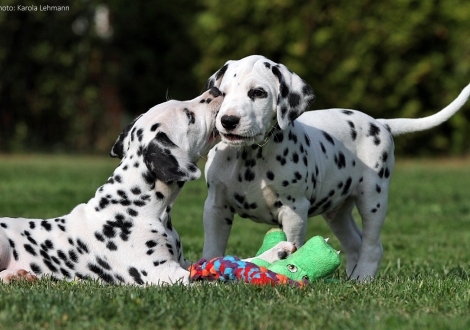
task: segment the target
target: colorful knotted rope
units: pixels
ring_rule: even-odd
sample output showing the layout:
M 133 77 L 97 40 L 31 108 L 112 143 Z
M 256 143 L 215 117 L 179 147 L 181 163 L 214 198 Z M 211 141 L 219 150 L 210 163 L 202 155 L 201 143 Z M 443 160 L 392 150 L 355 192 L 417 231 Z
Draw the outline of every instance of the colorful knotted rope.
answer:
M 301 287 L 309 283 L 307 280 L 297 281 L 292 280 L 284 275 L 273 272 L 262 266 L 258 266 L 250 262 L 243 261 L 237 257 L 231 256 L 225 256 L 212 259 L 208 262 L 205 258 L 200 260 L 189 268 L 191 281 L 199 281 L 203 280 L 208 281 L 213 281 L 217 280 L 225 282 L 232 281 L 237 282 L 241 282 L 260 285 L 269 285 L 273 286 L 281 284 L 292 285 L 290 286 Z

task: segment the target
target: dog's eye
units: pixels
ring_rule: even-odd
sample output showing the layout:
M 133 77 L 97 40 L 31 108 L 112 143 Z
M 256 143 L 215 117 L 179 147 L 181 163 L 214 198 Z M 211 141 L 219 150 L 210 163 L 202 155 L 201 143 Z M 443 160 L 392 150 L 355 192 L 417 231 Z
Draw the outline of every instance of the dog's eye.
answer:
M 297 272 L 297 268 L 296 266 L 292 264 L 288 264 L 287 267 L 288 270 L 293 273 Z
M 256 98 L 266 98 L 267 96 L 267 92 L 262 88 L 253 88 L 255 89 L 250 89 L 248 92 L 248 97 L 253 100 Z

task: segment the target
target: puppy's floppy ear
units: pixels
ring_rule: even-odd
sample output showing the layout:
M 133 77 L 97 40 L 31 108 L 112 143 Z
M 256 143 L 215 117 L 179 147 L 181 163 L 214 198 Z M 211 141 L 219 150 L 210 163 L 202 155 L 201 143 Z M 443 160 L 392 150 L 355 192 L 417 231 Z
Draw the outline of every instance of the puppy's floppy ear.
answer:
M 277 102 L 277 117 L 278 123 L 281 129 L 285 129 L 290 124 L 305 111 L 309 108 L 310 104 L 314 101 L 315 97 L 311 86 L 302 79 L 296 74 L 292 72 L 286 67 L 282 64 L 278 65 L 274 65 L 270 68 L 276 77 L 279 83 L 279 90 Z
M 118 137 L 110 153 L 110 156 L 114 158 L 118 158 L 122 159 L 127 151 L 129 147 L 131 131 L 135 123 L 142 115 L 139 115 L 138 117 L 134 119 L 131 123 L 126 126 Z
M 151 140 L 149 144 L 144 148 L 143 153 L 144 162 L 149 170 L 160 180 L 167 183 L 171 181 L 188 181 L 197 179 L 201 176 L 201 172 L 195 163 L 191 161 L 186 153 L 169 139 L 167 135 L 163 132 L 158 132 L 155 138 Z
M 231 62 L 235 62 L 231 60 L 229 60 L 217 71 L 207 80 L 206 85 L 206 90 L 207 90 L 213 87 L 220 87 L 221 82 L 226 71 Z

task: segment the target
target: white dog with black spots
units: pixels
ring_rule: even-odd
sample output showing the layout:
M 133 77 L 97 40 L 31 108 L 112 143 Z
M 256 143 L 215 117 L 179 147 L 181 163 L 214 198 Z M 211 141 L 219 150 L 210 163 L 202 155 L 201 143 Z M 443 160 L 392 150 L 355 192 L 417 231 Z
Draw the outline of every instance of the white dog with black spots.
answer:
M 0 218 L 0 279 L 7 283 L 13 279 L 22 278 L 32 281 L 43 275 L 49 275 L 53 278 L 67 280 L 93 278 L 108 283 L 139 284 L 189 284 L 189 262 L 183 256 L 183 248 L 178 234 L 172 224 L 170 211 L 177 196 L 186 181 L 197 179 L 201 173 L 195 162 L 218 142 L 217 132 L 214 128 L 216 115 L 224 96 L 215 86 L 200 96 L 190 101 L 169 101 L 154 107 L 128 125 L 120 135 L 112 149 L 111 156 L 121 158 L 121 162 L 105 184 L 98 188 L 94 197 L 88 203 L 78 205 L 68 215 L 46 220 L 38 219 Z M 290 243 L 283 242 L 260 257 L 271 263 L 291 253 L 296 248 Z
M 288 239 L 300 247 L 304 241 L 308 218 L 321 214 L 339 240 L 347 260 L 346 270 L 349 278 L 361 280 L 371 279 L 375 276 L 383 253 L 380 235 L 387 211 L 389 185 L 394 165 L 394 147 L 393 136 L 429 129 L 445 121 L 463 106 L 470 94 L 469 84 L 449 106 L 432 116 L 419 119 L 376 119 L 356 110 L 338 109 L 318 110 L 305 113 L 315 97 L 311 87 L 302 79 L 282 64 L 278 64 L 262 56 L 254 55 L 235 61 L 229 61 L 208 80 L 207 87 L 217 86 L 226 95 L 217 116 L 216 127 L 223 140 L 210 151 L 205 170 L 209 192 L 204 208 L 204 220 L 205 238 L 203 258 L 219 257 L 224 253 L 235 213 L 257 222 L 280 226 L 285 232 Z M 357 225 L 351 213 L 355 205 L 362 217 L 362 231 Z

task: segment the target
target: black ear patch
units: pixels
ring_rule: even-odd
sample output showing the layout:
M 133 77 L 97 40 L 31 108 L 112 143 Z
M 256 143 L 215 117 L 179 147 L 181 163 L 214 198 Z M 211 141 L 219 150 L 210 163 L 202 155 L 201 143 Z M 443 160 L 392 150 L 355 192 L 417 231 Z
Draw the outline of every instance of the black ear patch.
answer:
M 166 133 L 165 133 L 161 131 L 157 133 L 155 139 L 161 144 L 165 147 L 170 148 L 177 148 L 178 146 L 169 139 Z
M 220 81 L 217 85 L 216 82 L 220 79 L 222 78 L 226 71 L 228 67 L 229 63 L 226 63 L 225 65 L 221 67 L 218 71 L 207 80 L 206 85 L 206 90 L 210 89 L 215 86 L 217 87 L 220 86 Z
M 144 158 L 144 162 L 149 170 L 154 173 L 157 179 L 167 183 L 171 181 L 187 181 L 197 179 L 200 175 L 200 171 L 195 164 L 187 160 L 181 149 L 168 138 L 165 133 L 161 132 L 168 140 L 163 144 L 155 137 L 143 151 Z
M 124 145 L 126 138 L 128 138 L 130 132 L 135 123 L 142 115 L 139 115 L 138 117 L 134 119 L 131 123 L 126 126 L 118 137 L 110 153 L 110 156 L 114 158 L 118 158 L 122 159 L 123 158 L 125 154 Z
M 302 79 L 283 65 L 271 65 L 271 70 L 273 74 L 277 79 L 279 83 L 279 92 L 277 102 L 277 117 L 278 123 L 281 129 L 285 129 L 289 125 L 305 111 L 309 108 L 310 104 L 314 101 L 315 96 L 311 87 Z

